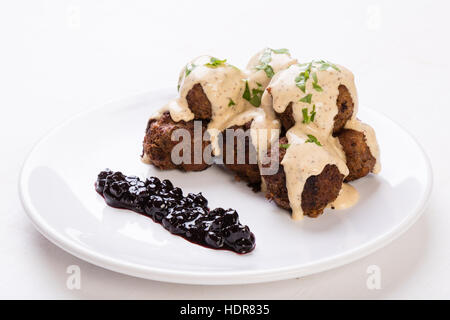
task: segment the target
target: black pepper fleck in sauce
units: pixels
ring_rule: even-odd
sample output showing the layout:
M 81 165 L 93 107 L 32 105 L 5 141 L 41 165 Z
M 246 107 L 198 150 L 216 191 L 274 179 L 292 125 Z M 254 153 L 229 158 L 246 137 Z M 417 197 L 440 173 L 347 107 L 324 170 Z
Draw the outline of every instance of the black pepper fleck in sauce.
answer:
M 232 209 L 217 208 L 213 210 L 209 209 L 207 199 L 200 193 L 196 194 L 190 193 L 185 197 L 181 188 L 176 187 L 168 180 L 161 180 L 156 177 L 151 177 L 143 181 L 135 176 L 127 176 L 119 172 L 114 172 L 107 169 L 99 173 L 95 186 L 97 192 L 102 195 L 109 206 L 119 208 L 128 209 L 147 216 L 151 218 L 173 234 L 178 235 L 192 242 L 209 248 L 230 250 L 239 253 L 247 253 L 255 249 L 255 237 L 248 227 L 241 224 L 237 212 Z

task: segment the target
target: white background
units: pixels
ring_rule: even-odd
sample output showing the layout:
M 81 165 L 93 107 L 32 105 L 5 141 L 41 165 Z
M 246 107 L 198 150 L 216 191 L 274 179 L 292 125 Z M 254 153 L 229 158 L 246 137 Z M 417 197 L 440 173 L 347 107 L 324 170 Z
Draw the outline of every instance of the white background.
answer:
M 255 298 L 268 299 L 355 298 L 450 298 L 450 216 L 449 203 L 450 189 L 449 150 L 450 84 L 449 3 L 445 1 L 229 1 L 72 1 L 2 1 L 0 5 L 0 162 L 0 298 L 31 298 L 92 299 L 96 298 L 227 299 Z M 19 199 L 17 186 L 21 165 L 35 142 L 50 129 L 72 115 L 116 99 L 158 87 L 176 86 L 179 71 L 188 59 L 206 53 L 229 59 L 232 63 L 243 67 L 251 55 L 266 45 L 275 48 L 287 47 L 300 61 L 315 58 L 324 58 L 346 66 L 355 74 L 361 104 L 385 113 L 409 130 L 422 143 L 432 162 L 435 182 L 430 205 L 420 220 L 406 233 L 391 244 L 370 256 L 346 266 L 304 278 L 261 284 L 237 286 L 193 286 L 162 283 L 135 278 L 108 271 L 75 258 L 51 244 L 35 230 L 26 216 Z M 66 289 L 66 267 L 77 264 L 81 268 L 82 282 L 80 291 Z M 381 290 L 369 290 L 366 285 L 368 266 L 374 264 L 381 268 Z

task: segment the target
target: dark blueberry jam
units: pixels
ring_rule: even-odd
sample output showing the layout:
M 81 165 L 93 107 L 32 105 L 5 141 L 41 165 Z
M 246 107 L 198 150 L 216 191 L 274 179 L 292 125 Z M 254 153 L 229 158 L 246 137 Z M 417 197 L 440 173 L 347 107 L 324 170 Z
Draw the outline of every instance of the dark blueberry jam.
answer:
M 255 246 L 255 237 L 248 227 L 241 224 L 237 212 L 232 209 L 217 208 L 213 210 L 209 209 L 207 199 L 200 193 L 196 194 L 190 193 L 185 197 L 181 188 L 176 187 L 168 180 L 161 180 L 156 177 L 151 177 L 143 181 L 135 176 L 126 176 L 120 172 L 115 172 L 108 169 L 99 173 L 95 186 L 98 193 L 102 195 L 108 205 L 117 208 L 125 208 L 150 217 L 156 222 L 160 223 L 166 229 L 173 234 L 181 236 L 190 241 L 210 248 L 231 250 L 240 253 L 247 253 L 253 250 Z

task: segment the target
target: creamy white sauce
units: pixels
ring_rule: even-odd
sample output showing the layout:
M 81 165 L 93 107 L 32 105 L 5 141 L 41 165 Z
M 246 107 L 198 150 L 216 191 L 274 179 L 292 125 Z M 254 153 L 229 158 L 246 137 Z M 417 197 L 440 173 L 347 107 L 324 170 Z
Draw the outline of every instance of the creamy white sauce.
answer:
M 357 190 L 351 185 L 347 183 L 343 183 L 342 187 L 336 200 L 329 204 L 328 207 L 334 209 L 339 210 L 343 210 L 351 207 L 357 203 L 359 199 L 359 194 Z
M 300 219 L 304 216 L 301 204 L 301 197 L 306 180 L 311 176 L 320 174 L 327 164 L 334 164 L 345 177 L 349 172 L 346 163 L 346 158 L 338 139 L 333 137 L 334 118 L 339 111 L 336 102 L 339 94 L 338 85 L 345 85 L 351 96 L 354 105 L 353 116 L 344 127 L 364 132 L 371 153 L 377 160 L 373 173 L 380 172 L 379 149 L 373 129 L 356 118 L 358 107 L 358 99 L 353 74 L 341 65 L 334 68 L 330 65 L 324 68 L 320 63 L 310 65 L 309 77 L 304 83 L 304 93 L 298 86 L 298 75 L 306 69 L 305 65 L 298 65 L 296 60 L 284 53 L 279 54 L 266 47 L 251 58 L 244 71 L 226 63 L 212 68 L 205 65 L 211 61 L 212 56 L 201 56 L 188 63 L 190 73 L 185 67 L 181 72 L 179 80 L 179 97 L 171 101 L 155 114 L 151 118 L 159 118 L 165 111 L 169 111 L 173 121 L 189 121 L 194 119 L 194 115 L 189 109 L 186 97 L 194 85 L 200 84 L 211 104 L 212 116 L 207 128 L 210 135 L 214 155 L 220 155 L 218 134 L 227 128 L 252 121 L 251 132 L 252 142 L 260 156 L 265 154 L 271 143 L 279 138 L 280 124 L 274 112 L 282 113 L 291 102 L 295 124 L 287 133 L 289 145 L 282 163 L 286 176 L 286 183 L 293 219 Z M 355 204 L 358 197 L 356 189 L 344 183 L 338 198 L 331 205 L 338 210 Z M 242 97 L 247 83 L 250 91 L 255 88 L 264 91 L 261 98 L 261 105 L 256 107 Z M 315 111 L 314 121 L 303 123 L 302 109 L 306 108 L 310 116 L 314 105 Z M 263 59 L 273 72 L 273 77 L 268 77 L 266 70 L 260 70 Z M 321 145 L 309 141 L 310 135 L 314 136 Z M 306 98 L 311 95 L 310 103 Z M 230 100 L 235 104 L 230 106 Z

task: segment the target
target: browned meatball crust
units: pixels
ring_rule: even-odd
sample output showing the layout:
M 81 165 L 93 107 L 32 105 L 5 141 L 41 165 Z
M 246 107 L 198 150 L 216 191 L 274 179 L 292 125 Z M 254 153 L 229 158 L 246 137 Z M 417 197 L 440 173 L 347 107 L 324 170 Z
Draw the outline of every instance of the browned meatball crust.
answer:
M 286 149 L 279 147 L 279 154 L 278 163 L 279 165 L 278 170 L 275 174 L 269 175 L 261 175 L 266 185 L 266 198 L 272 200 L 279 206 L 285 209 L 290 210 L 290 205 L 288 197 L 288 193 L 286 185 L 286 178 L 283 166 L 282 167 L 281 162 L 285 155 Z M 288 141 L 286 137 L 282 137 L 279 141 L 280 146 L 281 144 L 287 145 Z M 272 150 L 269 149 L 267 153 L 267 157 L 271 159 L 272 154 Z M 271 163 L 262 164 L 263 167 L 270 167 Z
M 327 164 L 319 175 L 309 177 L 306 181 L 302 195 L 302 208 L 307 215 L 311 217 L 316 217 L 323 213 L 323 211 L 327 205 L 336 199 L 341 189 L 344 176 L 339 171 L 336 165 Z
M 293 103 L 291 102 L 290 102 L 283 113 L 276 113 L 280 121 L 283 132 L 284 133 L 288 130 L 295 125 L 295 120 L 294 120 L 292 107 Z
M 210 120 L 212 116 L 211 104 L 208 98 L 204 92 L 201 84 L 197 83 L 188 92 L 186 97 L 189 109 L 194 113 L 195 119 Z
M 166 112 L 158 119 L 150 119 L 147 125 L 146 133 L 144 138 L 143 147 L 143 160 L 163 170 L 173 169 L 177 168 L 186 171 L 200 171 L 209 167 L 209 164 L 205 163 L 203 156 L 203 152 L 210 143 L 209 141 L 202 141 L 202 150 L 201 163 L 197 164 L 194 163 L 195 150 L 194 145 L 194 121 L 184 122 L 185 121 L 174 122 L 170 116 L 170 112 Z M 171 159 L 171 155 L 172 149 L 181 141 L 171 141 L 172 132 L 177 129 L 185 129 L 189 131 L 191 136 L 191 164 L 182 163 L 178 165 L 174 164 Z M 206 129 L 206 123 L 202 120 L 202 136 Z M 182 156 L 182 150 L 179 155 Z
M 348 90 L 343 84 L 338 87 L 339 93 L 337 101 L 338 112 L 334 118 L 333 134 L 337 134 L 344 126 L 346 122 L 350 119 L 353 113 L 354 108 L 354 104 L 350 94 Z M 296 123 L 293 116 L 292 103 L 291 101 L 283 113 L 276 113 L 279 119 L 281 124 L 284 131 L 285 132 L 291 128 Z
M 365 176 L 371 172 L 375 166 L 376 160 L 371 153 L 366 141 L 364 133 L 350 129 L 343 129 L 337 136 L 346 156 L 346 163 L 349 170 L 349 175 L 345 179 L 345 181 L 352 181 Z
M 309 177 L 306 181 L 304 187 L 302 194 L 302 209 L 305 215 L 312 217 L 316 217 L 323 213 L 323 211 L 327 205 L 336 199 L 342 186 L 344 176 L 339 171 L 336 165 L 327 164 L 319 175 Z M 284 148 L 279 148 L 279 168 L 277 173 L 273 175 L 262 175 L 266 184 L 267 190 L 266 197 L 274 201 L 280 207 L 290 210 L 290 206 L 286 184 L 286 176 L 281 162 L 285 155 L 286 151 Z M 288 142 L 286 136 L 279 140 L 280 145 L 284 145 Z M 270 158 L 270 149 L 269 156 Z M 265 165 L 269 166 L 270 164 Z
M 334 119 L 334 123 L 333 134 L 337 134 L 345 125 L 347 121 L 351 118 L 354 110 L 354 104 L 350 93 L 347 88 L 343 85 L 339 85 L 338 89 L 339 93 L 337 100 L 338 112 Z
M 256 156 L 256 152 L 249 136 L 248 135 L 234 135 L 233 150 L 227 150 L 227 136 L 224 130 L 222 134 L 223 138 L 222 151 L 222 160 L 225 167 L 235 173 L 237 180 L 242 180 L 248 182 L 251 187 L 255 190 L 259 190 L 260 188 L 261 178 L 256 158 L 251 158 L 251 154 Z M 240 139 L 245 139 L 244 143 L 245 157 L 245 163 L 238 163 L 238 144 Z M 248 122 L 242 126 L 232 126 L 226 130 L 238 130 L 240 129 L 248 133 L 252 122 Z M 229 152 L 233 152 L 233 160 L 231 163 L 227 163 L 227 156 Z

